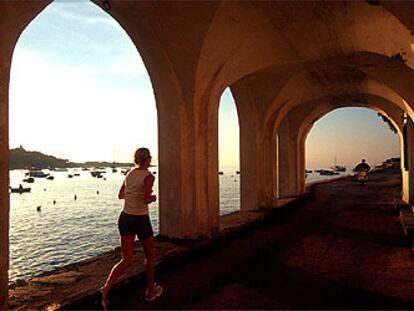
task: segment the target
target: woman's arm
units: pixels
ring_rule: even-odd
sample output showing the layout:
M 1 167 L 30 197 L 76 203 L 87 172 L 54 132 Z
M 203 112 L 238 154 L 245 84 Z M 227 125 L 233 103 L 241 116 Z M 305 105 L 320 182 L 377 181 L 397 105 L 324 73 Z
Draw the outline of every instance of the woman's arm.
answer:
M 152 194 L 153 189 L 153 185 L 155 178 L 152 174 L 150 174 L 144 178 L 144 202 L 147 204 L 156 201 L 156 196 Z
M 118 198 L 120 199 L 124 199 L 125 197 L 125 182 L 124 182 L 121 187 L 118 194 Z

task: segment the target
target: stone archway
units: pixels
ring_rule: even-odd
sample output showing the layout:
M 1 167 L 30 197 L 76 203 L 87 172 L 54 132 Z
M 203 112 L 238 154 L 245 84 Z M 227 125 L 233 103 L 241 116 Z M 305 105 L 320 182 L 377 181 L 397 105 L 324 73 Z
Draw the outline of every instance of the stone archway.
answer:
M 285 159 L 284 162 L 288 166 L 280 168 L 278 178 L 286 179 L 287 182 L 278 185 L 282 188 L 279 191 L 285 196 L 297 196 L 303 194 L 305 190 L 305 143 L 307 135 L 315 122 L 331 111 L 339 108 L 350 107 L 364 107 L 381 113 L 388 117 L 397 129 L 400 140 L 400 147 L 403 143 L 401 114 L 404 112 L 393 103 L 381 97 L 366 94 L 364 101 L 356 101 L 351 97 L 346 97 L 339 100 L 331 100 L 328 98 L 321 98 L 315 102 L 309 102 L 292 109 L 281 123 L 280 129 L 288 129 L 287 135 L 291 138 L 291 142 L 282 146 L 279 150 L 279 156 Z M 285 151 L 294 156 L 287 158 Z

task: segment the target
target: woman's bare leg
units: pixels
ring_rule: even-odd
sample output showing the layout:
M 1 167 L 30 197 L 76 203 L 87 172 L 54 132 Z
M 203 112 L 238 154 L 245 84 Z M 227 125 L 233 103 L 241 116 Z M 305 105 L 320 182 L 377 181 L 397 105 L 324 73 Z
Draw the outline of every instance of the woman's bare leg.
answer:
M 112 269 L 110 273 L 102 290 L 103 290 L 106 295 L 112 287 L 114 283 L 119 277 L 129 266 L 132 260 L 134 248 L 134 235 L 129 235 L 127 236 L 121 236 L 121 248 L 122 258 Z
M 147 288 L 150 292 L 154 290 L 154 237 L 152 236 L 150 237 L 145 239 L 141 241 L 144 251 L 146 259 L 146 272 L 147 284 Z

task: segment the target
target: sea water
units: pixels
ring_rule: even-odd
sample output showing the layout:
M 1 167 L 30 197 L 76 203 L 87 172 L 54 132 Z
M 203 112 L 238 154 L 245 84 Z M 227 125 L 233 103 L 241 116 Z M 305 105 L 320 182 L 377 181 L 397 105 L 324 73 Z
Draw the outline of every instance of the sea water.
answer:
M 54 180 L 48 180 L 44 178 L 35 178 L 35 183 L 23 183 L 27 170 L 10 170 L 10 187 L 18 187 L 20 183 L 25 187 L 31 187 L 31 193 L 10 193 L 10 281 L 29 278 L 44 271 L 92 257 L 119 246 L 119 237 L 117 226 L 117 220 L 122 207 L 123 201 L 117 198 L 119 189 L 125 177 L 119 168 L 115 173 L 108 167 L 103 178 L 96 178 L 91 176 L 90 171 L 84 171 L 80 169 L 70 169 L 66 172 L 61 172 L 42 170 L 54 176 Z M 223 175 L 219 175 L 220 183 L 220 214 L 224 215 L 240 209 L 240 188 L 239 179 L 240 175 L 236 174 L 236 169 L 225 169 Z M 158 210 L 158 202 L 153 202 L 149 207 L 151 223 L 155 234 L 159 233 Z M 158 181 L 157 168 L 149 168 L 155 175 L 154 193 L 158 196 Z M 69 179 L 68 175 L 76 173 L 80 175 Z
M 20 184 L 31 189 L 31 193 L 10 193 L 10 269 L 9 273 L 11 282 L 21 279 L 26 279 L 44 271 L 52 270 L 58 267 L 83 260 L 113 249 L 119 245 L 119 235 L 117 229 L 117 219 L 122 208 L 123 201 L 117 198 L 119 189 L 125 177 L 119 168 L 115 173 L 108 167 L 103 178 L 96 178 L 91 176 L 90 171 L 83 171 L 79 169 L 70 169 L 66 172 L 60 172 L 44 170 L 54 176 L 54 180 L 48 180 L 44 178 L 36 178 L 34 183 L 23 183 L 27 170 L 10 170 L 10 185 L 17 188 Z M 237 168 L 223 169 L 223 175 L 219 175 L 220 187 L 220 215 L 225 215 L 240 209 L 240 175 L 236 174 Z M 155 235 L 159 233 L 158 210 L 158 203 L 154 201 L 149 208 L 151 221 Z M 335 177 L 336 176 L 320 176 L 316 172 L 308 175 L 307 182 Z M 155 175 L 154 193 L 158 195 L 158 181 L 157 168 L 149 168 Z M 67 175 L 75 173 L 81 174 L 70 179 Z

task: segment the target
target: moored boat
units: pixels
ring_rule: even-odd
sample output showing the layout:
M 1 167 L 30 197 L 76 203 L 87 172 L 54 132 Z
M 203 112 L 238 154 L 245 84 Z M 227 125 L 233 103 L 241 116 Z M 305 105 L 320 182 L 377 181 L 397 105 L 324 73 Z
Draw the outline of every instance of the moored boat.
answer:
M 103 176 L 101 175 L 106 173 L 106 171 L 94 170 L 95 171 L 90 171 L 90 172 L 92 176 L 92 177 L 96 177 L 100 178 L 100 176 Z
M 29 175 L 30 177 L 45 178 L 51 174 L 47 173 L 44 172 L 40 169 L 33 169 L 29 171 Z
M 339 172 L 334 172 L 336 171 L 323 169 L 321 170 L 320 170 L 319 174 L 322 175 L 326 176 L 339 175 Z
M 10 192 L 13 193 L 26 193 L 31 192 L 31 188 L 25 188 L 21 186 L 17 188 L 14 188 L 10 187 Z
M 337 172 L 344 172 L 346 171 L 346 167 L 344 166 L 338 165 L 336 165 L 332 167 L 333 170 Z
M 66 172 L 69 170 L 66 168 L 55 168 L 55 171 L 60 172 Z

